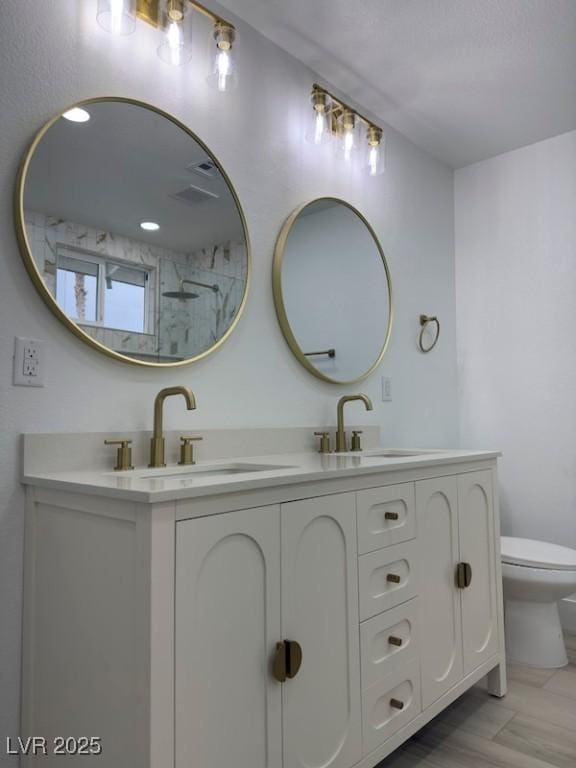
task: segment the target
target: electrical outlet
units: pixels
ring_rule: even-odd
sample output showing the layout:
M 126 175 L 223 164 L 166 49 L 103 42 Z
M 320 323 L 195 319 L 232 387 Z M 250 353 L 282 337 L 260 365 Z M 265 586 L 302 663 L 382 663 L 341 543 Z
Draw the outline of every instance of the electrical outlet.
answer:
M 45 342 L 40 340 L 17 338 L 15 340 L 14 366 L 13 373 L 13 382 L 15 386 L 44 387 L 44 348 Z
M 391 377 L 382 377 L 382 401 L 385 402 L 392 401 L 392 381 Z

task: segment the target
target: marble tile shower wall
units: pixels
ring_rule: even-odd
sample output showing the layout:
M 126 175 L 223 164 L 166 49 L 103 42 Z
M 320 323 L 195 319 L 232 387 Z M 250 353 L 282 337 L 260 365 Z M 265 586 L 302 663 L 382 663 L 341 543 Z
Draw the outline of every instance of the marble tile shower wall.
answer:
M 233 242 L 217 244 L 186 254 L 155 246 L 84 225 L 49 216 L 38 212 L 26 211 L 25 218 L 28 238 L 35 261 L 48 289 L 55 297 L 56 289 L 56 263 L 59 248 L 72 248 L 86 254 L 94 254 L 117 261 L 143 266 L 149 269 L 150 289 L 147 324 L 151 333 L 140 333 L 90 325 L 80 325 L 86 332 L 105 346 L 130 356 L 168 360 L 175 360 L 195 356 L 211 346 L 230 326 L 242 299 L 247 274 L 245 244 Z M 179 291 L 184 278 L 219 286 L 218 294 L 208 289 L 185 286 L 188 291 L 199 294 L 197 299 L 183 300 L 166 298 L 162 294 L 168 291 Z
M 214 245 L 189 254 L 185 261 L 163 259 L 160 271 L 160 302 L 159 325 L 160 353 L 166 357 L 192 357 L 211 347 L 226 331 L 232 323 L 242 302 L 246 277 L 246 249 L 244 243 L 232 242 L 222 245 Z M 162 295 L 168 291 L 178 290 L 185 279 L 218 286 L 218 292 L 192 285 L 183 285 L 186 291 L 195 294 L 196 298 L 184 300 L 166 298 Z

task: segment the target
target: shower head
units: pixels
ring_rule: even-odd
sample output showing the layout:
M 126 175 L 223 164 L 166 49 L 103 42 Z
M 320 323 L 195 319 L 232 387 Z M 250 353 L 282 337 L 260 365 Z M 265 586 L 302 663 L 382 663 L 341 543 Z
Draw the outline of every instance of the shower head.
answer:
M 186 291 L 184 288 L 185 284 L 193 285 L 208 289 L 215 293 L 219 293 L 220 289 L 217 284 L 209 284 L 187 279 L 181 280 L 180 290 L 176 291 L 169 291 L 163 292 L 162 296 L 169 298 L 175 298 L 184 301 L 190 299 L 198 298 L 199 294 Z
M 163 296 L 167 298 L 180 299 L 178 300 L 184 301 L 198 298 L 198 294 L 190 292 L 183 290 L 178 291 L 169 291 L 163 292 Z

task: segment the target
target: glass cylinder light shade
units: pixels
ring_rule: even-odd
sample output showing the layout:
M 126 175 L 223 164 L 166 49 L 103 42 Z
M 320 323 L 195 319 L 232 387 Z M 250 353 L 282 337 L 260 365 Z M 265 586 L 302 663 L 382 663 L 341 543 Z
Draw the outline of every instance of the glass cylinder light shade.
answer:
M 330 100 L 327 93 L 321 90 L 315 88 L 312 92 L 312 108 L 306 132 L 306 140 L 315 145 L 321 145 L 329 142 L 332 136 L 331 127 Z
M 364 166 L 369 176 L 378 176 L 384 173 L 385 169 L 385 138 L 381 129 L 369 124 L 366 133 L 366 150 Z
M 162 24 L 161 28 L 163 40 L 157 50 L 159 58 L 164 62 L 172 66 L 182 66 L 190 60 L 192 55 L 191 32 L 191 19 L 192 15 L 189 7 L 185 0 L 163 0 L 162 7 Z
M 98 0 L 97 11 L 97 21 L 100 26 L 109 33 L 120 35 L 128 35 L 135 31 L 136 23 L 136 0 Z
M 343 155 L 345 162 L 351 162 L 358 150 L 360 145 L 359 120 L 353 110 L 344 107 L 341 114 L 338 118 L 338 131 L 340 139 L 340 145 L 339 150 Z
M 233 50 L 233 45 L 236 36 L 234 28 L 222 22 L 217 22 L 214 27 L 213 38 L 215 42 L 211 71 L 207 79 L 209 85 L 220 92 L 225 92 L 230 90 L 235 87 L 237 80 L 237 76 Z

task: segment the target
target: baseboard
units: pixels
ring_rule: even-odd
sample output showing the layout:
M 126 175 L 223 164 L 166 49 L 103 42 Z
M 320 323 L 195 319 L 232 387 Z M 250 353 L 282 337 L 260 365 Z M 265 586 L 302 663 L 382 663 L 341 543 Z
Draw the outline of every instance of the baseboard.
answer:
M 560 601 L 559 606 L 560 619 L 563 629 L 570 633 L 576 634 L 576 595 L 569 596 L 570 597 Z

